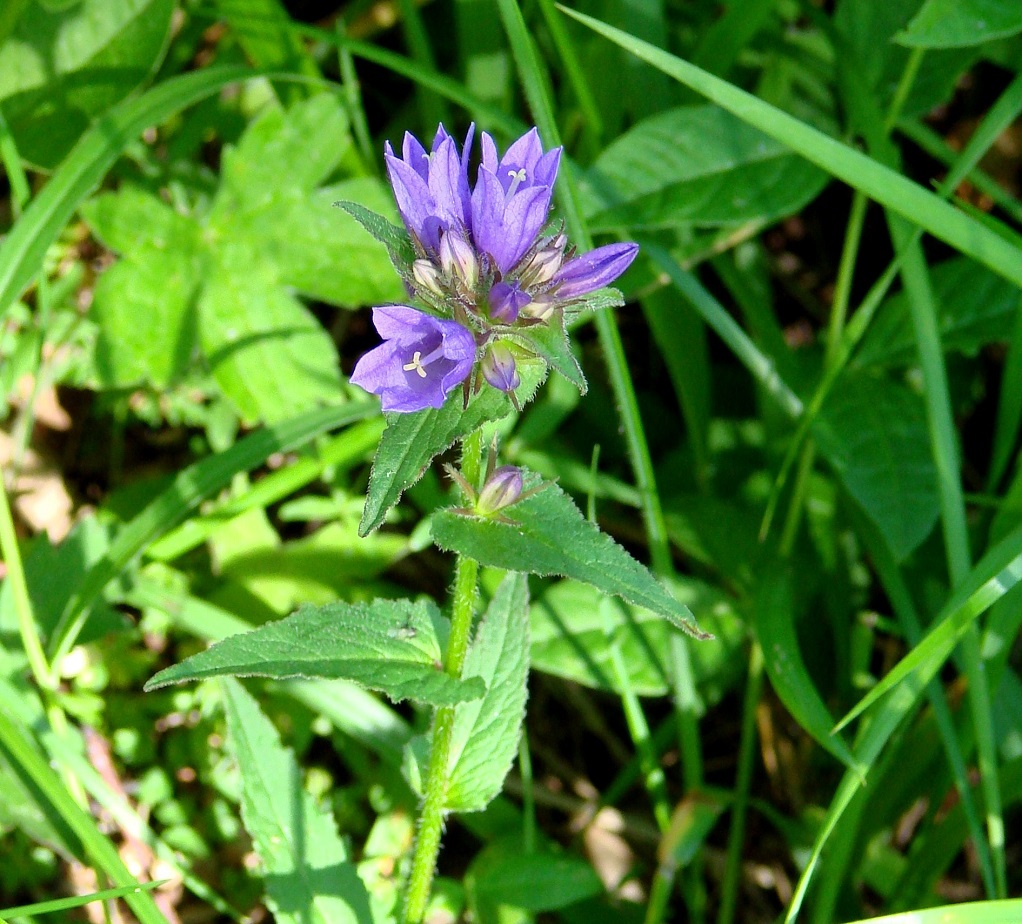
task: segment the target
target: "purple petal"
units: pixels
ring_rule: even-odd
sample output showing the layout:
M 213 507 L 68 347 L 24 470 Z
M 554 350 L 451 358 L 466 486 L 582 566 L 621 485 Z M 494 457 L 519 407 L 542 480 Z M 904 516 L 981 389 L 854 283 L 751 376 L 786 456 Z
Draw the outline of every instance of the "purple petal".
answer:
M 436 204 L 436 215 L 449 223 L 459 222 L 467 225 L 470 219 L 471 209 L 469 184 L 453 139 L 446 138 L 432 155 L 429 162 L 428 183 L 430 191 Z
M 517 318 L 522 308 L 529 303 L 530 297 L 526 292 L 522 291 L 517 280 L 510 284 L 502 281 L 495 284 L 491 289 L 489 294 L 490 318 L 505 324 L 512 324 Z
M 504 192 L 495 175 L 486 166 L 480 166 L 477 182 L 472 194 L 472 235 L 478 250 L 490 254 L 496 258 L 504 240 Z
M 427 176 L 428 162 L 429 158 L 422 144 L 411 133 L 406 132 L 403 139 L 402 154 L 404 162 L 409 166 L 425 180 Z
M 469 161 L 475 130 L 475 122 L 470 124 L 467 132 L 461 155 L 462 169 L 467 179 Z
M 552 188 L 556 177 L 563 148 L 558 147 L 545 153 L 540 159 L 534 168 L 534 184 L 539 185 L 544 185 Z
M 509 187 L 512 180 L 512 175 L 523 169 L 526 175 L 524 182 L 532 186 L 537 182 L 535 178 L 535 168 L 543 154 L 542 146 L 538 131 L 535 127 L 510 145 L 500 162 L 499 169 L 496 173 L 506 191 Z
M 401 369 L 400 346 L 394 342 L 385 342 L 360 357 L 348 381 L 372 394 L 379 394 L 400 384 L 403 379 L 403 373 Z
M 400 342 L 409 342 L 428 333 L 431 328 L 429 322 L 435 319 L 419 310 L 408 306 L 398 305 L 387 305 L 373 308 L 372 318 L 373 324 L 380 336 L 386 340 L 396 340 Z
M 496 176 L 500 164 L 496 146 L 492 136 L 485 132 L 481 132 L 482 166 Z
M 388 174 L 400 214 L 408 230 L 422 241 L 427 218 L 436 213 L 436 203 L 424 179 L 411 167 L 403 161 L 393 156 L 385 156 Z
M 559 298 L 564 299 L 580 296 L 608 285 L 620 276 L 629 266 L 638 252 L 638 245 L 633 243 L 617 243 L 603 246 L 584 254 L 580 255 L 565 263 L 552 280 L 554 290 Z
M 501 257 L 494 255 L 501 272 L 507 273 L 534 243 L 539 232 L 548 219 L 551 193 L 550 187 L 538 186 L 517 192 L 506 205 L 503 220 L 505 239 Z

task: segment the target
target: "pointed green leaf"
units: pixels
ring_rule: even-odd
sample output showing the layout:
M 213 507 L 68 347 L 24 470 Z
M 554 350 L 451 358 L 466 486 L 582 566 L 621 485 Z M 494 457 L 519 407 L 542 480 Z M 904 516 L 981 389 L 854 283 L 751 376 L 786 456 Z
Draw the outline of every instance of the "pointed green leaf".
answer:
M 580 366 L 571 349 L 571 345 L 565 332 L 563 317 L 559 318 L 552 318 L 550 323 L 528 328 L 515 338 L 538 355 L 553 369 L 577 387 L 583 396 L 588 390 L 588 385 Z
M 464 666 L 463 677 L 479 677 L 486 686 L 486 692 L 481 699 L 459 705 L 456 710 L 452 738 L 446 810 L 460 812 L 483 810 L 499 793 L 517 752 L 525 710 L 529 661 L 528 581 L 524 574 L 513 573 L 506 576 L 496 591 L 478 628 Z
M 421 478 L 432 459 L 449 448 L 458 440 L 488 422 L 506 417 L 513 409 L 509 397 L 485 384 L 482 391 L 470 401 L 468 408 L 464 409 L 461 389 L 454 389 L 442 408 L 407 414 L 390 413 L 386 415 L 387 425 L 374 460 L 366 501 L 358 533 L 363 537 L 381 525 L 388 512 L 398 501 L 405 490 Z M 519 403 L 523 404 L 532 398 L 545 376 L 545 364 L 523 361 L 518 366 L 522 383 L 516 393 Z
M 280 924 L 373 924 L 369 898 L 330 812 L 320 807 L 303 787 L 302 774 L 291 751 L 283 747 L 277 731 L 250 694 L 236 681 L 223 681 L 229 747 L 239 765 L 242 786 L 241 797 L 242 819 L 263 865 L 268 903 Z
M 905 30 L 896 36 L 896 41 L 903 45 L 922 48 L 945 48 L 977 45 L 996 39 L 1008 37 L 1022 31 L 1022 5 L 1007 0 L 927 0 Z
M 831 393 L 813 427 L 813 432 L 822 453 L 841 479 L 845 487 L 881 531 L 898 560 L 903 560 L 925 539 L 937 521 L 940 508 L 936 469 L 930 451 L 925 408 L 921 397 L 895 381 L 868 373 L 846 374 Z
M 543 575 L 561 575 L 585 582 L 601 590 L 658 613 L 692 636 L 702 639 L 713 637 L 699 630 L 689 608 L 677 601 L 653 575 L 610 537 L 587 520 L 569 497 L 552 483 L 536 494 L 502 512 L 514 523 L 463 515 L 449 509 L 436 512 L 432 522 L 433 538 L 442 549 L 466 555 L 488 566 Z M 527 490 L 537 486 L 541 478 L 529 472 L 524 482 Z
M 346 211 L 362 225 L 364 229 L 378 241 L 386 246 L 393 262 L 397 265 L 410 265 L 416 257 L 407 231 L 374 212 L 355 202 L 341 200 L 333 204 Z
M 447 705 L 477 698 L 484 693 L 484 683 L 476 678 L 460 682 L 442 671 L 442 654 L 435 627 L 439 612 L 433 603 L 378 599 L 369 604 L 334 603 L 319 607 L 305 606 L 289 617 L 228 638 L 206 650 L 156 674 L 146 685 L 147 691 L 180 682 L 218 676 L 260 676 L 274 678 L 343 678 L 384 693 L 397 702 L 407 698 L 430 705 Z
M 756 633 L 764 653 L 764 662 L 771 684 L 783 703 L 800 724 L 818 743 L 846 766 L 864 777 L 865 769 L 858 766 L 854 756 L 842 738 L 833 732 L 833 719 L 808 672 L 799 647 L 795 626 L 791 583 L 787 574 L 769 575 L 758 590 L 756 604 Z

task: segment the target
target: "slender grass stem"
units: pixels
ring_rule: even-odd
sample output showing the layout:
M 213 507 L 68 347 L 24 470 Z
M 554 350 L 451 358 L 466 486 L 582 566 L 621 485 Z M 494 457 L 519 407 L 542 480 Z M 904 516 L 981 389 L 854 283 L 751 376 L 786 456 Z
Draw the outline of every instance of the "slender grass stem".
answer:
M 750 794 L 756 743 L 756 710 L 762 695 L 764 678 L 764 658 L 762 648 L 754 641 L 750 652 L 748 674 L 743 705 L 742 721 L 738 757 L 738 768 L 735 789 L 735 802 L 732 808 L 724 875 L 721 885 L 721 899 L 716 924 L 731 924 L 735 916 L 745 832 L 745 823 Z

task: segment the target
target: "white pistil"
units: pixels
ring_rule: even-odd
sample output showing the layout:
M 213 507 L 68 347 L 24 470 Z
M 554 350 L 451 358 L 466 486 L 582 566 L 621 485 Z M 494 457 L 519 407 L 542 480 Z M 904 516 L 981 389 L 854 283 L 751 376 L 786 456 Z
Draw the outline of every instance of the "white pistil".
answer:
M 425 367 L 437 358 L 442 355 L 442 345 L 431 352 L 423 359 L 421 351 L 414 351 L 411 361 L 402 367 L 404 371 L 414 371 L 422 378 L 427 378 L 427 371 Z
M 415 351 L 411 362 L 406 364 L 402 367 L 404 371 L 416 371 L 421 378 L 426 378 L 427 373 L 421 361 L 421 351 Z
M 518 170 L 509 170 L 508 175 L 512 181 L 507 193 L 508 198 L 513 196 L 519 185 L 525 182 L 527 178 L 527 174 L 525 168 L 521 168 Z

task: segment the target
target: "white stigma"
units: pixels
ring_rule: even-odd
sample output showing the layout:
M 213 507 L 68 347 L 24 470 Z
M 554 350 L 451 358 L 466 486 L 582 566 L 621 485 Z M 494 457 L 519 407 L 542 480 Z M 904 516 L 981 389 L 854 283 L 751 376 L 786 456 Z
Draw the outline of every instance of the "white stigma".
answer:
M 525 182 L 527 178 L 527 174 L 525 168 L 521 168 L 518 170 L 509 170 L 508 175 L 512 181 L 507 193 L 508 197 L 513 196 L 519 185 Z
M 416 371 L 421 378 L 426 378 L 427 373 L 421 361 L 421 351 L 415 351 L 411 362 L 406 364 L 402 367 L 404 371 Z

